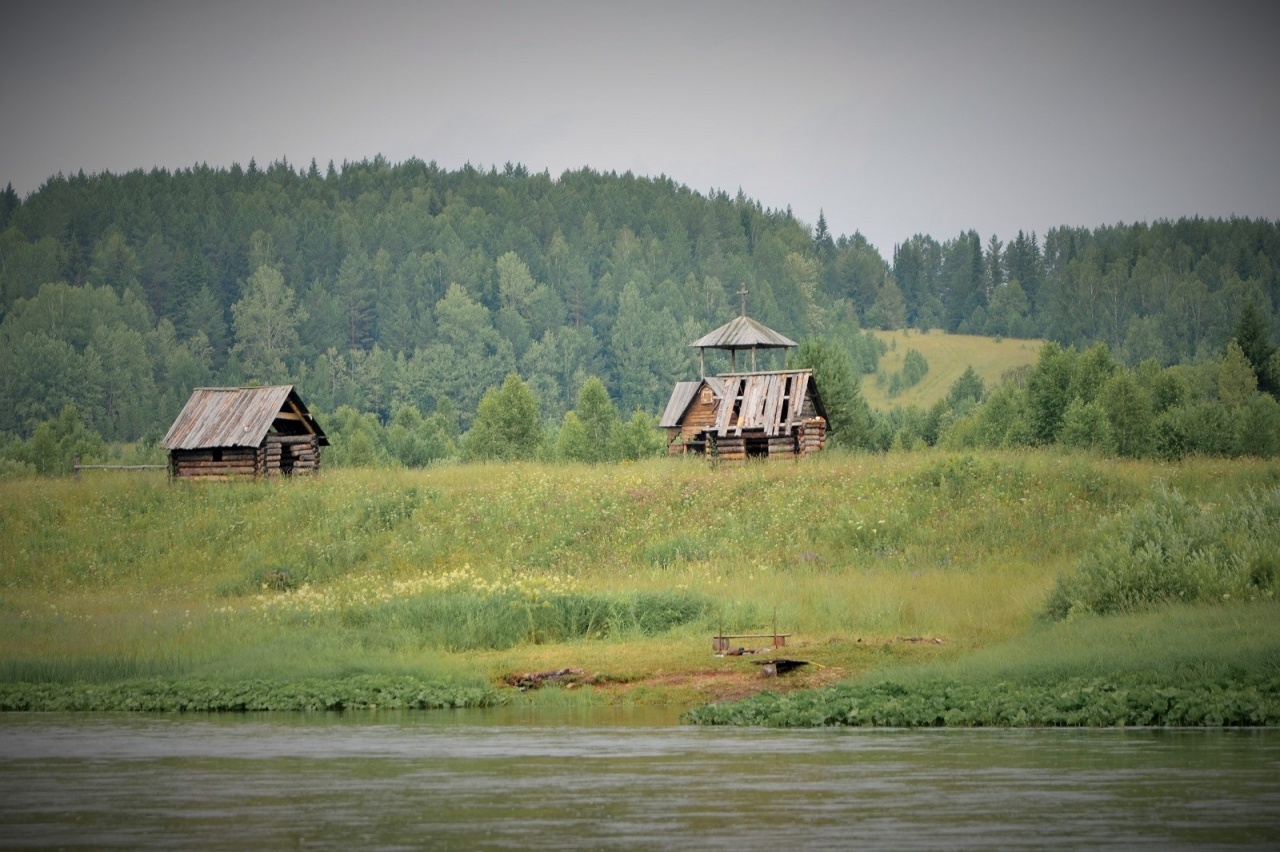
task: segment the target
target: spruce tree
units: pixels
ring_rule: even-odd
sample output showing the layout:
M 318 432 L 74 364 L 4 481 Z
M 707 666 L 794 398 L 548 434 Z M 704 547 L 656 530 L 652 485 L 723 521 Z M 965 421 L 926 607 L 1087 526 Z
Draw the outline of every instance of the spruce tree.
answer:
M 1265 319 L 1255 303 L 1251 299 L 1244 307 L 1234 330 L 1233 336 L 1243 354 L 1252 367 L 1258 382 L 1258 388 L 1275 396 L 1280 396 L 1280 376 L 1275 375 L 1271 367 L 1272 357 L 1278 349 L 1271 345 Z

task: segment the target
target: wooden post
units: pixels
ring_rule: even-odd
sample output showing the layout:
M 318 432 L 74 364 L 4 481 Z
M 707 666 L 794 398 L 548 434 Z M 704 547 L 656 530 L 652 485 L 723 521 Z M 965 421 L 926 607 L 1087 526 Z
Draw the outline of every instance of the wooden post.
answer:
M 81 455 L 77 453 L 73 455 L 73 478 L 78 481 L 80 478 L 80 469 Z

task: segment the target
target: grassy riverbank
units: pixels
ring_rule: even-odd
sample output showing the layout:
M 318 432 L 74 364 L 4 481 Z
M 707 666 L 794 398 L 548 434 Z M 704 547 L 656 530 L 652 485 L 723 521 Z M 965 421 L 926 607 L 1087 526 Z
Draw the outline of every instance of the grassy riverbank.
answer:
M 960 455 L 937 453 L 847 456 L 834 453 L 796 463 L 720 467 L 666 460 L 623 466 L 459 466 L 417 471 L 328 471 L 320 479 L 267 483 L 168 483 L 163 476 L 103 474 L 82 479 L 0 482 L 0 695 L 74 693 L 65 706 L 118 706 L 81 700 L 88 694 L 134 694 L 138 684 L 189 684 L 192 697 L 251 684 L 266 696 L 301 695 L 294 706 L 365 706 L 362 690 L 395 688 L 397 706 L 453 706 L 440 698 L 413 705 L 412 694 L 458 696 L 461 704 L 509 700 L 697 703 L 752 694 L 762 685 L 822 687 L 856 677 L 956 679 L 1012 642 L 1041 643 L 1049 660 L 1069 647 L 1041 621 L 1060 574 L 1072 572 L 1108 529 L 1104 521 L 1171 489 L 1195 505 L 1215 505 L 1280 485 L 1276 466 L 1253 461 L 1195 460 L 1173 465 L 1031 452 Z M 1272 602 L 1183 608 L 1228 618 L 1207 643 L 1207 625 L 1165 610 L 1143 617 L 1187 637 L 1183 671 L 1195 672 L 1194 656 L 1270 660 L 1248 675 L 1279 674 L 1280 616 Z M 819 664 L 770 683 L 758 678 L 751 658 L 715 658 L 709 651 L 713 632 L 771 633 L 775 617 L 795 656 Z M 581 668 L 580 688 L 518 695 L 500 684 L 512 673 Z M 1084 616 L 1058 627 L 1112 647 L 1108 632 L 1123 619 Z M 1110 650 L 1089 665 L 1063 668 L 1062 677 L 1108 677 Z M 329 684 L 332 704 L 315 697 L 299 684 Z M 164 705 L 221 707 L 216 699 Z

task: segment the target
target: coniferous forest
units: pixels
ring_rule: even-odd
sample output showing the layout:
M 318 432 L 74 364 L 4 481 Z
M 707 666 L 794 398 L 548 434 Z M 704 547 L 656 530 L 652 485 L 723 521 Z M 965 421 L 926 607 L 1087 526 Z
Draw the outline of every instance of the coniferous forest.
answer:
M 377 159 L 298 170 L 290 163 L 54 177 L 24 200 L 8 187 L 0 204 L 0 456 L 43 468 L 38 443 L 156 442 L 195 386 L 294 383 L 330 433 L 353 439 L 333 448 L 340 464 L 395 460 L 412 466 L 459 454 L 485 458 L 486 412 L 524 411 L 531 428 L 529 452 L 544 444 L 568 458 L 636 457 L 662 449 L 653 426 L 675 380 L 697 377 L 698 361 L 688 343 L 737 314 L 744 285 L 750 315 L 806 344 L 799 355 L 826 374 L 833 434 L 844 445 L 883 449 L 896 441 L 991 446 L 1062 442 L 1132 455 L 1174 455 L 1198 451 L 1271 455 L 1280 450 L 1279 390 L 1280 222 L 1197 218 L 1003 235 L 912 235 L 884 257 L 859 234 L 838 236 L 736 193 L 695 191 L 671 179 L 598 172 L 532 173 L 520 166 L 450 171 L 416 159 L 397 164 Z M 908 328 L 1054 341 L 1030 370 L 992 388 L 969 380 L 930 412 L 869 412 L 847 377 L 875 370 L 880 346 L 863 328 Z

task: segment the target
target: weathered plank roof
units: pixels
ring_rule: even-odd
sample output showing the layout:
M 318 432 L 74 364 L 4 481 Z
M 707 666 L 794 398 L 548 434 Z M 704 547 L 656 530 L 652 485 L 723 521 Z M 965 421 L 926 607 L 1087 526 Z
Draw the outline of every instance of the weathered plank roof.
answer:
M 720 436 L 741 435 L 744 430 L 763 430 L 765 436 L 790 435 L 794 426 L 800 422 L 806 398 L 811 400 L 817 413 L 826 416 L 812 376 L 812 370 L 805 370 L 730 374 L 719 377 L 725 382 L 725 389 L 717 413 L 716 434 Z
M 292 385 L 246 388 L 196 388 L 161 443 L 168 450 L 184 450 L 226 447 L 255 447 L 260 446 L 271 427 L 284 434 L 316 434 L 320 445 L 327 446 L 328 440 Z
M 717 400 L 723 397 L 725 387 L 724 382 L 721 378 L 708 376 L 700 381 L 691 381 L 677 382 L 659 423 L 659 428 L 678 428 L 685 413 L 700 388 L 704 383 L 711 388 Z
M 759 348 L 792 348 L 798 346 L 796 342 L 775 331 L 747 316 L 738 316 L 731 321 L 690 344 L 693 348 L 713 348 L 731 350 Z
M 675 428 L 679 426 L 682 416 L 703 382 L 695 381 L 681 381 L 676 384 L 665 408 L 659 424 L 659 428 Z

